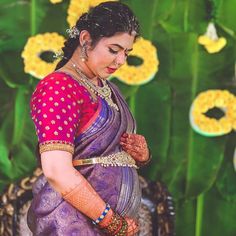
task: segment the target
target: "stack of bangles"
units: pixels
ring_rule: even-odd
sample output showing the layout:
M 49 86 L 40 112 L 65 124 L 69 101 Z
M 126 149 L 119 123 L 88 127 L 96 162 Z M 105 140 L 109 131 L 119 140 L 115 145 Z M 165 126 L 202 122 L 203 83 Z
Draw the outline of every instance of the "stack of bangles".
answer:
M 113 213 L 112 216 L 108 222 L 106 222 L 103 226 L 99 226 L 106 235 L 115 236 L 126 236 L 128 231 L 128 224 L 124 217 L 123 217 L 116 213 Z M 106 207 L 101 216 L 99 216 L 97 220 L 96 220 L 92 222 L 97 225 L 98 224 L 100 223 L 111 209 L 109 204 L 106 204 Z

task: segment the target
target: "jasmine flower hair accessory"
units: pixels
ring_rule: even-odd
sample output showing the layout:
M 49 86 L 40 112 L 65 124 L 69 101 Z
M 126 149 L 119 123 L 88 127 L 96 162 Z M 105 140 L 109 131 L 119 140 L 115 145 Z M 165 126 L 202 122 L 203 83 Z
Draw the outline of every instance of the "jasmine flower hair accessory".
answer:
M 57 59 L 61 59 L 65 58 L 64 55 L 63 51 L 58 51 L 54 53 L 53 58 Z
M 75 37 L 79 36 L 80 32 L 76 27 L 77 26 L 73 26 L 72 28 L 66 30 L 67 34 L 68 32 L 69 38 L 77 38 Z

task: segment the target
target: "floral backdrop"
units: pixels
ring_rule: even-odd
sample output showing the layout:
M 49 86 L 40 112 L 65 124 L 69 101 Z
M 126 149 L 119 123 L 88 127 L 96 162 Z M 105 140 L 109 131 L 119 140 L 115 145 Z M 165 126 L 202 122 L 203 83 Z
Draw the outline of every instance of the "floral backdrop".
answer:
M 152 180 L 160 180 L 166 184 L 174 199 L 176 208 L 176 234 L 182 236 L 222 236 L 236 236 L 236 174 L 236 69 L 235 65 L 236 53 L 236 1 L 230 0 L 122 0 L 133 9 L 141 24 L 142 36 L 135 44 L 126 64 L 110 79 L 119 86 L 128 102 L 131 109 L 137 120 L 138 132 L 146 136 L 154 157 L 152 163 L 141 171 L 141 174 Z M 36 166 L 35 149 L 37 140 L 33 124 L 29 114 L 29 99 L 38 81 L 53 70 L 57 62 L 54 56 L 61 48 L 66 36 L 66 29 L 73 26 L 76 20 L 81 14 L 102 1 L 98 0 L 24 0 L 2 0 L 0 4 L 0 120 L 0 191 L 3 191 L 7 184 L 14 182 L 32 173 Z

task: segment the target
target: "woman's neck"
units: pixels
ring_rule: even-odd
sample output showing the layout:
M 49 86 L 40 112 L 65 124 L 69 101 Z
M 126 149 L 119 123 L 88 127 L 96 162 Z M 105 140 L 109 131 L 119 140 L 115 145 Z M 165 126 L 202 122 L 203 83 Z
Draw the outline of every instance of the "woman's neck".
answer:
M 83 72 L 84 75 L 89 79 L 96 85 L 99 85 L 99 78 L 95 75 L 94 74 L 91 69 L 87 66 L 86 62 L 83 62 L 80 57 L 80 53 L 75 52 L 71 58 L 60 70 L 66 70 L 75 71 L 74 66 L 76 67 Z

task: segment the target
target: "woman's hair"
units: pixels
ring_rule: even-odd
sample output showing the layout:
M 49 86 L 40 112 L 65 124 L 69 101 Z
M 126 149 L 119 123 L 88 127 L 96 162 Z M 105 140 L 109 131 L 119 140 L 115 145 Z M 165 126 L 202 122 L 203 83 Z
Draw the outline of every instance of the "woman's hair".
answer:
M 139 35 L 139 25 L 138 21 L 131 10 L 128 6 L 122 3 L 113 1 L 108 1 L 100 4 L 95 7 L 90 9 L 88 13 L 84 13 L 78 20 L 75 26 L 78 31 L 87 30 L 90 34 L 92 42 L 91 43 L 93 48 L 99 40 L 103 37 L 110 37 L 114 35 L 119 32 L 125 32 L 131 34 L 135 31 L 135 40 Z M 79 38 L 79 34 L 75 37 L 69 37 L 64 44 L 64 46 L 62 49 L 64 56 L 62 60 L 56 65 L 56 70 L 60 68 L 65 65 L 72 56 L 77 47 L 80 45 Z

